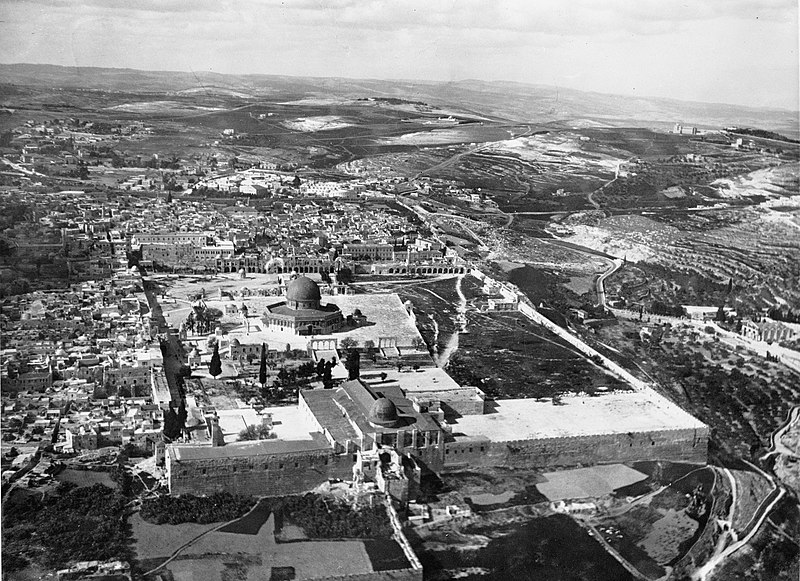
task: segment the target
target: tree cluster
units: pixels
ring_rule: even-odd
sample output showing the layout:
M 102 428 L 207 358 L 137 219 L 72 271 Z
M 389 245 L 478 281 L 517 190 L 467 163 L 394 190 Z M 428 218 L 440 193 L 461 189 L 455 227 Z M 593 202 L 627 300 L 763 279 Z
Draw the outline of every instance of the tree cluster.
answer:
M 142 504 L 139 515 L 146 521 L 155 524 L 180 524 L 189 522 L 203 524 L 233 520 L 246 514 L 255 504 L 255 499 L 247 496 L 233 495 L 226 493 L 219 493 L 208 496 L 200 497 L 189 495 L 183 495 L 179 497 L 167 496 L 145 499 Z
M 317 362 L 315 371 L 318 379 L 322 379 L 324 388 L 328 388 L 332 387 L 332 370 L 335 365 L 335 361 L 326 361 L 323 357 Z
M 389 538 L 393 531 L 385 507 L 381 504 L 371 507 L 361 507 L 356 509 L 346 502 L 313 494 L 309 494 L 302 496 L 293 496 L 280 499 L 274 510 L 282 514 L 284 521 L 290 521 L 303 529 L 309 538 Z
M 656 315 L 678 317 L 683 317 L 685 313 L 684 309 L 679 305 L 668 305 L 658 300 L 652 302 L 650 308 L 650 312 Z
M 125 497 L 117 491 L 100 484 L 87 487 L 76 488 L 74 484 L 62 483 L 55 493 L 45 494 L 42 499 L 37 495 L 25 496 L 23 500 L 4 506 L 4 518 L 2 556 L 4 573 L 22 569 L 32 562 L 50 569 L 65 568 L 71 561 L 123 559 L 128 560 L 133 557 L 126 519 L 127 513 Z
M 250 441 L 271 439 L 276 437 L 268 426 L 263 424 L 257 425 L 249 425 L 238 434 L 237 441 Z
M 193 333 L 202 334 L 206 334 L 211 333 L 216 323 L 222 316 L 222 312 L 218 309 L 195 306 L 185 321 L 185 328 Z
M 170 405 L 164 414 L 164 418 L 162 432 L 165 441 L 170 442 L 180 437 L 181 433 L 185 429 L 185 425 L 188 413 L 182 400 L 177 411 Z
M 800 311 L 794 309 L 785 304 L 783 305 L 771 307 L 768 311 L 769 318 L 779 321 L 794 323 L 800 323 Z

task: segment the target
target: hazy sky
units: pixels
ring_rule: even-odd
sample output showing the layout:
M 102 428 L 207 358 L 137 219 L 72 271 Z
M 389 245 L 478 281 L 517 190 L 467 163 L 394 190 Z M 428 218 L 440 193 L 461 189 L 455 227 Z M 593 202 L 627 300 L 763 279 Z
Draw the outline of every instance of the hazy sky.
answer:
M 448 80 L 473 79 L 518 81 L 614 93 L 798 109 L 798 0 L 232 0 L 0 0 L 0 62 L 48 63 L 65 65 L 297 75 Z

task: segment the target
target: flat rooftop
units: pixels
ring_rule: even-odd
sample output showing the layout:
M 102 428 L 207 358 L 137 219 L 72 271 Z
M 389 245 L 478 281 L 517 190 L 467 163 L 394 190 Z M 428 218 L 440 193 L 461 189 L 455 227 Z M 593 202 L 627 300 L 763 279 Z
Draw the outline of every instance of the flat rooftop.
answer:
M 168 447 L 168 451 L 176 462 L 184 461 L 203 460 L 221 458 L 248 457 L 316 451 L 331 451 L 331 446 L 321 433 L 315 432 L 310 440 L 286 440 L 274 439 L 254 441 L 236 442 L 223 446 L 199 445 L 173 445 Z
M 251 407 L 228 409 L 217 409 L 217 414 L 219 418 L 219 424 L 225 438 L 226 443 L 232 443 L 236 441 L 238 434 L 250 425 L 261 425 L 267 414 L 271 414 L 273 423 L 272 432 L 279 440 L 290 441 L 309 441 L 313 440 L 311 433 L 317 431 L 316 426 L 309 421 L 304 413 L 296 405 L 264 408 L 260 413 Z
M 483 436 L 495 442 L 548 438 L 636 433 L 682 429 L 697 429 L 706 428 L 704 424 L 667 399 L 649 390 L 612 393 L 599 396 L 584 396 L 564 397 L 561 405 L 555 405 L 550 401 L 538 401 L 534 399 L 516 399 L 487 402 L 487 413 L 483 415 L 469 415 L 461 417 L 452 424 L 454 435 L 462 433 L 470 437 Z
M 362 372 L 361 379 L 372 388 L 378 389 L 382 386 L 395 386 L 399 388 L 410 396 L 417 392 L 445 391 L 465 389 L 449 376 L 445 370 L 437 367 L 425 367 L 415 371 L 410 368 L 405 368 L 399 372 L 395 369 L 366 370 Z M 386 381 L 381 381 L 379 372 L 385 372 L 387 376 Z

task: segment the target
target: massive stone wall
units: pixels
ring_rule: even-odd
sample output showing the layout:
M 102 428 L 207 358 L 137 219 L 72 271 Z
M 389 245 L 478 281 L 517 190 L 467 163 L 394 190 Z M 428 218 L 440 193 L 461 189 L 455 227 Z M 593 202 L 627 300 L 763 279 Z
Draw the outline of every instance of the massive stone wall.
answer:
M 707 463 L 708 428 L 699 429 L 664 430 L 654 432 L 537 439 L 487 443 L 475 441 L 459 441 L 446 444 L 445 467 L 453 467 L 468 465 L 505 465 L 519 467 L 563 467 L 603 463 L 660 460 Z
M 320 450 L 307 452 L 245 457 L 223 457 L 198 460 L 178 461 L 168 457 L 168 466 L 170 493 L 174 495 L 188 494 L 205 495 L 224 491 L 232 494 L 270 496 L 293 494 L 312 489 L 331 478 L 352 479 L 353 454 L 338 454 Z

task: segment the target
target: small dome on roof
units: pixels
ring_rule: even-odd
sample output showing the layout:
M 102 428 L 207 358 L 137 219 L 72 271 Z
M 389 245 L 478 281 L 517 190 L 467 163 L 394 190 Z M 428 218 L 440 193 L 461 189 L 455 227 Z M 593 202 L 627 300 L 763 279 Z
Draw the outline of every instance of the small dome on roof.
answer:
M 374 401 L 369 416 L 369 421 L 375 424 L 385 427 L 397 427 L 399 420 L 397 409 L 394 403 L 385 397 L 381 397 Z
M 231 343 L 232 346 L 236 346 L 236 347 L 240 346 L 240 342 L 237 338 L 233 338 L 230 343 Z
M 321 300 L 321 295 L 319 287 L 316 283 L 306 276 L 301 276 L 287 284 L 286 298 L 290 301 L 298 301 L 302 302 L 311 301 L 317 301 Z

